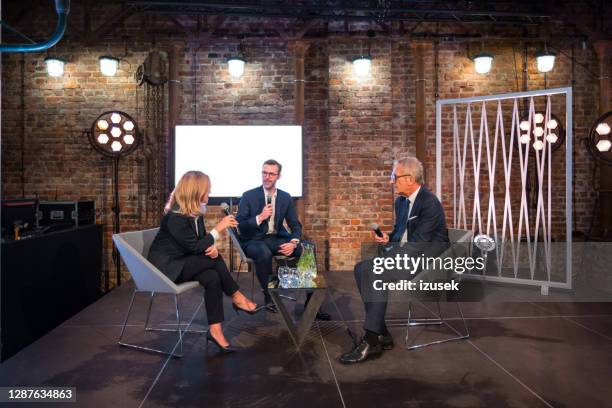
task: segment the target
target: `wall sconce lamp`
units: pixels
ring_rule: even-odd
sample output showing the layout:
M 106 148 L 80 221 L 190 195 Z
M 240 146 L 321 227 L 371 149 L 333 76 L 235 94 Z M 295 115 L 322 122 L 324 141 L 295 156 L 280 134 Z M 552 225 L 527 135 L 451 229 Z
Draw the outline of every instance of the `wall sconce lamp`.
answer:
M 536 53 L 536 58 L 537 68 L 539 72 L 544 73 L 550 72 L 554 67 L 556 56 L 556 54 L 552 52 L 549 52 L 545 42 L 544 46 L 544 50 Z
M 486 74 L 490 72 L 492 64 L 494 57 L 492 54 L 481 52 L 473 57 L 474 64 L 475 70 L 478 74 Z
M 55 57 L 48 57 L 44 60 L 47 72 L 50 77 L 62 77 L 64 70 L 65 60 Z
M 100 71 L 104 75 L 110 77 L 115 75 L 117 71 L 119 63 L 119 59 L 108 55 L 104 55 L 99 58 Z

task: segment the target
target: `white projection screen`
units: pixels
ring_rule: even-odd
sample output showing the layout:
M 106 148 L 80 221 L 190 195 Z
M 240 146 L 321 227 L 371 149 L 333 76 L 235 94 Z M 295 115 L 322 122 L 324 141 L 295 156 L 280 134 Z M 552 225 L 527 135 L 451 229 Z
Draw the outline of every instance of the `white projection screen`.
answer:
M 293 197 L 301 197 L 303 184 L 302 151 L 302 126 L 238 126 L 226 125 L 224 126 L 177 126 L 175 134 L 175 185 L 185 172 L 191 170 L 200 170 L 210 176 L 212 186 L 210 198 L 240 197 L 244 192 L 261 184 L 261 170 L 264 160 L 274 159 L 283 165 L 281 176 L 277 183 L 277 187 L 287 192 Z

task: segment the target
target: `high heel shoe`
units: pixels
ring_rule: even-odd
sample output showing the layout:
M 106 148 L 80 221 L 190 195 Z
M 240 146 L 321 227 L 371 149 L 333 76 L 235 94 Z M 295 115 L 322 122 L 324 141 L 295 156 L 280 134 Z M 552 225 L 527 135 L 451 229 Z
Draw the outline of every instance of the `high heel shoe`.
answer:
M 206 337 L 207 341 L 207 345 L 209 341 L 213 342 L 219 349 L 220 353 L 225 354 L 235 353 L 238 350 L 232 346 L 231 345 L 231 344 L 226 347 L 221 346 L 219 342 L 209 333 L 211 332 L 207 332 Z
M 239 314 L 240 310 L 241 311 L 248 314 L 253 315 L 257 313 L 265 307 L 266 306 L 261 306 L 256 304 L 256 306 L 253 310 L 249 310 L 243 309 L 239 307 L 234 303 L 232 303 L 232 306 L 236 314 Z

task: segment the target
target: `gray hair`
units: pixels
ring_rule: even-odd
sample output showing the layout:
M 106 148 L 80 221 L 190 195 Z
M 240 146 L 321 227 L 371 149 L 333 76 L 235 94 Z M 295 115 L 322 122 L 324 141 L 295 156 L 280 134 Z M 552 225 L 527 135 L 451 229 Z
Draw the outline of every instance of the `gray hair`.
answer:
M 418 184 L 424 184 L 423 167 L 422 163 L 415 157 L 411 156 L 407 156 L 409 157 L 402 158 L 396 161 L 395 164 L 397 166 L 401 166 L 409 174 L 413 176 Z

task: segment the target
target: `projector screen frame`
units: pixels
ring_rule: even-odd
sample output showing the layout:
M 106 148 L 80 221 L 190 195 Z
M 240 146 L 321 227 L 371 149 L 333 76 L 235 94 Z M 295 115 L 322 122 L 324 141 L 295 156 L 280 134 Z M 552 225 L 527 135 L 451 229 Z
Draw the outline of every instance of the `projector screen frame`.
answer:
M 176 175 L 175 171 L 176 167 L 176 128 L 180 126 L 299 126 L 301 129 L 300 135 L 301 149 L 301 158 L 302 176 L 300 180 L 301 186 L 301 195 L 291 195 L 291 199 L 302 199 L 305 195 L 305 190 L 304 177 L 305 173 L 304 168 L 305 161 L 304 146 L 304 125 L 290 124 L 260 125 L 246 125 L 216 124 L 212 125 L 206 124 L 176 124 L 171 132 L 169 147 L 168 174 L 168 182 L 169 190 L 167 193 L 167 197 L 173 191 L 176 185 Z M 242 195 L 237 196 L 221 196 L 209 197 L 208 205 L 217 206 L 226 201 L 231 206 L 239 204 Z M 257 185 L 253 185 L 252 189 L 258 186 Z M 164 204 L 166 199 L 164 198 Z

